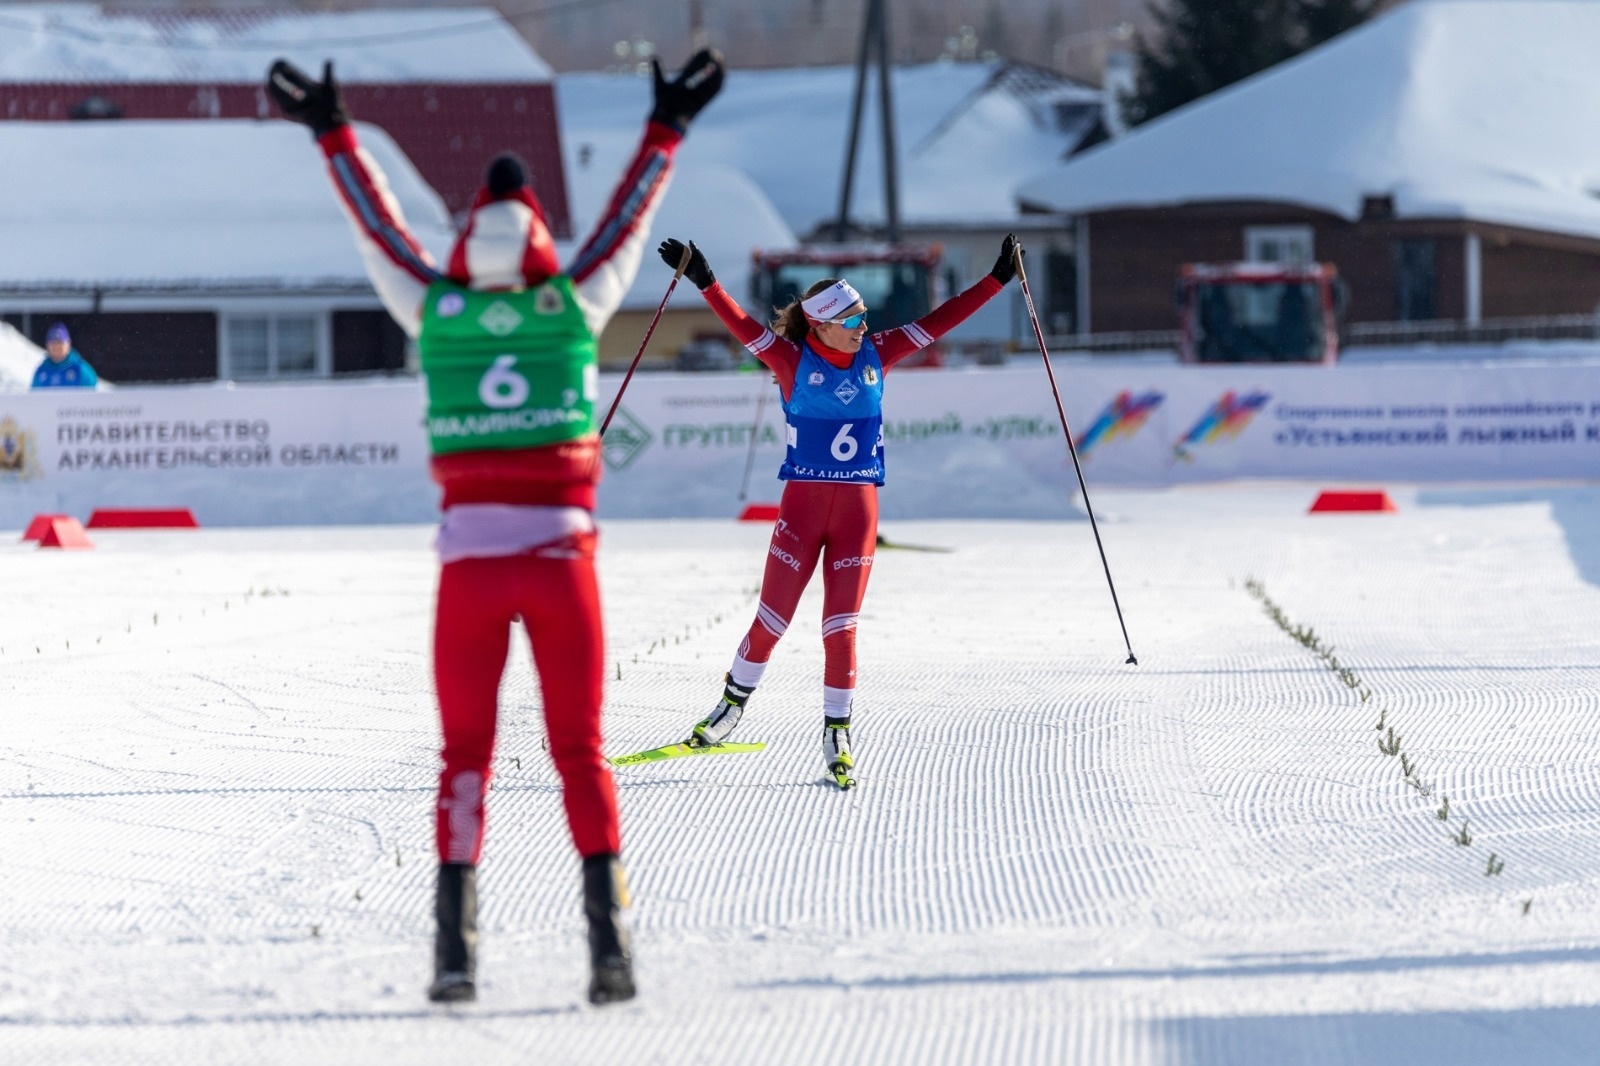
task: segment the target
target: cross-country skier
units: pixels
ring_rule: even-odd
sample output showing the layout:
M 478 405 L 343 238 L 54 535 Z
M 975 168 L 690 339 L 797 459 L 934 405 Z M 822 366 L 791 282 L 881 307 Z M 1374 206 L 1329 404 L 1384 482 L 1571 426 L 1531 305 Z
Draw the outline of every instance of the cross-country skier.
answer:
M 432 478 L 441 486 L 443 516 L 436 543 L 441 564 L 432 658 L 443 739 L 436 817 L 439 866 L 433 1001 L 449 1002 L 475 999 L 476 869 L 481 853 L 500 684 L 512 625 L 520 617 L 528 633 L 541 685 L 550 754 L 561 778 L 568 825 L 579 854 L 592 969 L 588 998 L 597 1005 L 635 995 L 629 939 L 620 911 L 627 906 L 614 782 L 601 752 L 603 633 L 594 562 L 596 530 L 592 515 L 601 451 L 593 411 L 597 385 L 596 339 L 634 278 L 681 139 L 693 117 L 718 93 L 725 72 L 719 54 L 702 50 L 670 81 L 655 69 L 653 106 L 642 139 L 593 234 L 563 271 L 522 163 L 512 154 L 494 158 L 445 269 L 440 269 L 410 233 L 382 174 L 358 144 L 329 63 L 318 82 L 281 59 L 269 71 L 267 89 L 286 117 L 309 126 L 323 154 L 374 285 L 394 319 L 417 341 L 426 382 Z
M 786 482 L 768 552 L 756 616 L 726 673 L 724 692 L 709 715 L 694 726 L 687 743 L 698 748 L 723 742 L 736 726 L 820 559 L 824 583 L 822 633 L 825 654 L 823 756 L 829 772 L 843 788 L 853 785 L 849 730 L 856 683 L 855 629 L 876 552 L 878 491 L 885 478 L 881 409 L 885 375 L 895 365 L 964 321 L 1016 275 L 1015 237 L 1007 235 L 991 272 L 970 288 L 909 325 L 868 335 L 866 305 L 846 279 L 823 279 L 778 312 L 769 329 L 748 316 L 716 281 L 704 256 L 692 242 L 686 273 L 727 329 L 778 378 L 787 425 L 788 454 L 778 476 Z M 657 248 L 662 259 L 675 268 L 685 245 L 671 238 Z

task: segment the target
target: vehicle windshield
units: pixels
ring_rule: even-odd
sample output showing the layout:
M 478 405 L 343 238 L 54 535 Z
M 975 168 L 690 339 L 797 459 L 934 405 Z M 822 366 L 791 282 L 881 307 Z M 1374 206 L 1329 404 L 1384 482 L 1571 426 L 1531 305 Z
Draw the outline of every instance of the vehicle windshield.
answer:
M 1324 354 L 1323 305 L 1316 282 L 1272 281 L 1255 282 L 1233 279 L 1223 282 L 1199 282 L 1195 287 L 1194 341 L 1196 357 L 1200 362 L 1320 361 Z
M 785 306 L 821 278 L 842 275 L 860 293 L 867 308 L 869 328 L 874 332 L 907 324 L 927 313 L 931 308 L 928 301 L 929 281 L 927 267 L 915 262 L 879 262 L 836 266 L 804 263 L 784 264 L 775 269 L 769 292 L 769 300 L 775 308 Z

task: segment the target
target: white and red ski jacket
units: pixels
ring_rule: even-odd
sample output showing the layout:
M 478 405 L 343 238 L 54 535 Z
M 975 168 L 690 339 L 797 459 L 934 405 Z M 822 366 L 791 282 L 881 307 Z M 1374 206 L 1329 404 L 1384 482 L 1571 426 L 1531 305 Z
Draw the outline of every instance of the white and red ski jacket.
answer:
M 413 236 L 380 168 L 359 144 L 353 128 L 343 125 L 317 138 L 371 281 L 392 317 L 413 338 L 421 332 L 422 302 L 428 286 L 446 274 Z M 640 266 L 654 216 L 668 183 L 681 134 L 664 125 L 648 121 L 639 146 L 594 228 L 563 273 L 571 277 L 589 331 L 598 336 L 620 305 Z M 598 434 L 541 448 L 461 453 L 432 457 L 430 473 L 443 490 L 441 505 L 446 511 L 465 505 L 593 509 L 601 466 Z
M 351 125 L 333 128 L 318 139 L 369 276 L 389 312 L 412 338 L 420 332 L 422 299 L 427 287 L 445 273 L 413 236 L 379 166 L 359 144 Z M 666 188 L 681 135 L 669 127 L 651 122 L 595 228 L 563 272 L 572 278 L 590 330 L 598 336 L 614 314 L 638 272 L 653 218 Z
M 899 362 L 929 345 L 969 317 L 1001 291 L 1003 285 L 990 275 L 985 275 L 978 282 L 910 324 L 870 334 L 870 340 L 876 348 L 886 374 Z M 785 402 L 790 399 L 801 354 L 801 345 L 779 335 L 747 314 L 718 282 L 701 292 L 704 299 L 730 333 L 774 374 Z M 820 357 L 842 369 L 850 366 L 856 355 L 829 348 L 812 335 L 807 342 Z

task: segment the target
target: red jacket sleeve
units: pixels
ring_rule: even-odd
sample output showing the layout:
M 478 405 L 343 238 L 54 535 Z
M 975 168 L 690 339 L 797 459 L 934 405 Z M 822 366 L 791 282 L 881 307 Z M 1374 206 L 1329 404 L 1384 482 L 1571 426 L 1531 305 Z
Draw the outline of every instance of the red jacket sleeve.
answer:
M 722 323 L 751 354 L 771 370 L 776 377 L 785 402 L 790 398 L 800 357 L 800 347 L 793 342 L 779 336 L 747 314 L 718 282 L 702 292 L 702 296 Z
M 338 194 L 354 224 L 395 269 L 409 275 L 425 287 L 441 275 L 430 256 L 410 232 L 383 175 L 361 151 L 354 129 L 348 125 L 342 125 L 324 133 L 317 142 L 324 154 Z
M 975 284 L 909 325 L 874 334 L 871 339 L 886 370 L 915 352 L 929 345 L 969 317 L 1002 290 L 1002 284 L 990 275 L 986 275 Z
M 660 123 L 648 122 L 640 143 L 591 233 L 565 271 L 581 286 L 599 268 L 617 257 L 630 243 L 641 244 L 648 232 L 650 221 L 665 191 L 676 151 L 683 135 Z M 631 283 L 631 276 L 623 289 Z

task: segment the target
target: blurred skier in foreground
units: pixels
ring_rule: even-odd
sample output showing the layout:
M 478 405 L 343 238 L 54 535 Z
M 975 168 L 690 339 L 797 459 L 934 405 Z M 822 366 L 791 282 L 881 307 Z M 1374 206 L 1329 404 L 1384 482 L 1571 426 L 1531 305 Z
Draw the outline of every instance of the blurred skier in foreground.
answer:
M 856 685 L 856 628 L 877 546 L 878 489 L 885 481 L 882 430 L 883 379 L 890 369 L 971 316 L 1017 275 L 1016 240 L 1008 234 L 991 271 L 972 286 L 909 325 L 868 334 L 868 308 L 848 280 L 825 277 L 777 312 L 770 328 L 748 316 L 716 280 L 704 256 L 691 241 L 686 274 L 727 329 L 778 378 L 787 426 L 787 454 L 778 476 L 786 482 L 765 565 L 756 617 L 735 654 L 722 694 L 709 715 L 694 726 L 687 743 L 695 748 L 721 744 L 737 725 L 819 561 L 823 564 L 823 758 L 829 774 L 842 789 L 855 786 L 849 728 Z M 681 242 L 669 238 L 657 248 L 662 259 L 675 267 L 686 249 Z
M 628 905 L 613 778 L 601 753 L 603 633 L 594 559 L 597 531 L 592 515 L 602 455 L 593 410 L 597 389 L 596 339 L 632 283 L 679 144 L 694 116 L 717 94 L 725 75 L 719 54 L 702 50 L 670 81 L 655 69 L 653 107 L 640 144 L 592 235 L 563 271 L 522 162 L 512 154 L 495 158 L 443 271 L 410 233 L 382 173 L 358 144 L 329 63 L 319 82 L 281 59 L 268 71 L 267 90 L 286 117 L 309 127 L 323 153 L 373 284 L 393 317 L 418 343 L 426 385 L 432 477 L 441 487 L 443 515 L 436 544 L 441 563 L 432 658 L 443 737 L 436 820 L 439 866 L 433 1001 L 451 1002 L 475 999 L 476 882 L 496 726 L 497 696 L 513 622 L 522 618 L 540 678 L 551 755 L 562 781 L 567 823 L 580 856 L 592 971 L 587 997 L 595 1004 L 630 999 L 635 993 L 628 933 L 620 911 Z

